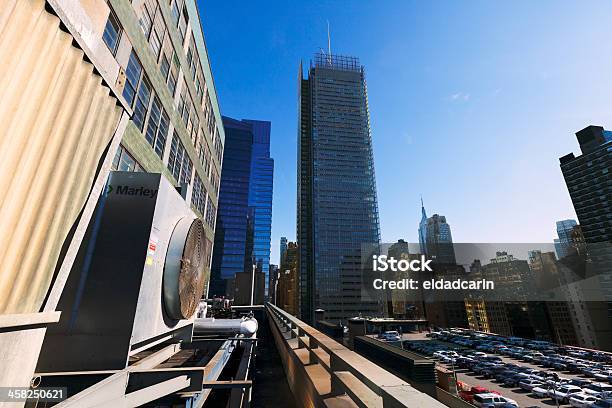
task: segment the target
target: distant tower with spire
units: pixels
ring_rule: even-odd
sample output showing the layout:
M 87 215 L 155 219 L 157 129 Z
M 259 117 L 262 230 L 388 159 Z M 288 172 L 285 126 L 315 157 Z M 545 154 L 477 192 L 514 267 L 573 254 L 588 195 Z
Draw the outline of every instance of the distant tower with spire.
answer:
M 421 197 L 421 203 L 422 217 L 420 222 L 418 231 L 419 237 L 420 250 L 422 254 L 427 255 L 427 244 L 426 246 L 427 238 L 427 218 L 426 211 L 424 207 L 422 196 Z
M 450 226 L 446 221 L 446 217 L 436 214 L 429 218 L 427 217 L 422 198 L 421 196 L 421 203 L 422 217 L 419 226 L 419 243 L 421 253 L 434 260 L 440 263 L 455 263 L 455 256 Z

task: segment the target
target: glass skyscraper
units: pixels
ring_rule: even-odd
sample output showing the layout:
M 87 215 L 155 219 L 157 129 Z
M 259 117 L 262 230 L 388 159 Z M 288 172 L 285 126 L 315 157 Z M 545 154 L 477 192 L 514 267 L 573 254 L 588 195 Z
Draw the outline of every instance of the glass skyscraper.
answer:
M 297 234 L 299 253 L 300 283 L 300 316 L 307 322 L 312 322 L 315 308 L 323 308 L 327 320 L 339 322 L 360 314 L 373 315 L 378 313 L 378 303 L 361 301 L 361 275 L 360 266 L 362 245 L 379 244 L 380 238 L 376 190 L 365 73 L 357 58 L 320 53 L 315 55 L 305 79 L 300 63 L 299 91 Z
M 228 285 L 228 281 L 234 279 L 237 272 L 252 271 L 253 264 L 257 266 L 257 271 L 265 274 L 265 281 L 267 286 L 269 275 L 274 160 L 270 156 L 270 121 L 238 120 L 223 116 L 223 123 L 226 134 L 224 161 L 222 171 L 214 249 L 213 254 L 210 289 L 209 294 L 233 296 L 232 289 L 234 285 Z

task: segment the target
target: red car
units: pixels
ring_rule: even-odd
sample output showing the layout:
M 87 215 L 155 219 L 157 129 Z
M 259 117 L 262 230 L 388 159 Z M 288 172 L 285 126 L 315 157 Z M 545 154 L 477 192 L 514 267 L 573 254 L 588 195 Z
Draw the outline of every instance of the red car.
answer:
M 475 387 L 472 387 L 468 390 L 460 390 L 459 393 L 459 397 L 464 400 L 468 402 L 472 403 L 475 395 L 477 394 L 490 393 L 501 395 L 499 392 L 487 389 L 483 387 L 477 386 L 473 386 Z

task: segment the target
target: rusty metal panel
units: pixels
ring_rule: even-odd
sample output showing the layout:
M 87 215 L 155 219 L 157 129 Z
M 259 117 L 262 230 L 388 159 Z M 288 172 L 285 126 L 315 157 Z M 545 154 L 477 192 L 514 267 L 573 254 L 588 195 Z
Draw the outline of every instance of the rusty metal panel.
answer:
M 83 51 L 73 46 L 73 36 L 60 29 L 60 20 L 45 10 L 44 0 L 5 0 L 0 10 L 0 136 L 0 313 L 27 313 L 39 311 L 49 288 L 53 273 L 60 256 L 60 250 L 87 199 L 100 161 L 118 123 L 122 109 L 91 63 L 85 60 Z

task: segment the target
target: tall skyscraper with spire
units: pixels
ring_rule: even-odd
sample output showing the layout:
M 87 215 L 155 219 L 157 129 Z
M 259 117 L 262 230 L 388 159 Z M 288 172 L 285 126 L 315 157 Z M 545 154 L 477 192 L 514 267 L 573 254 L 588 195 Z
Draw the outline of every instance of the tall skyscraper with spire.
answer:
M 378 211 L 366 84 L 364 68 L 357 58 L 321 53 L 316 54 L 305 79 L 301 63 L 298 80 L 299 90 L 297 233 L 300 275 L 300 314 L 302 321 L 313 322 L 315 308 L 325 309 L 326 320 L 338 322 L 359 315 L 375 315 L 379 313 L 379 305 L 375 302 L 364 302 L 361 298 L 361 251 L 363 245 L 378 245 L 380 240 Z
M 421 197 L 421 203 L 422 217 L 419 226 L 419 243 L 421 252 L 438 263 L 456 263 L 450 226 L 446 221 L 446 217 L 436 214 L 428 218 Z
M 422 197 L 421 198 L 421 207 L 422 215 L 421 220 L 419 224 L 418 235 L 419 233 L 419 242 L 421 253 L 426 255 L 427 253 L 426 245 L 427 237 L 427 219 L 426 210 L 425 210 Z

